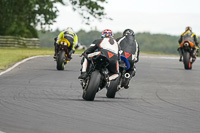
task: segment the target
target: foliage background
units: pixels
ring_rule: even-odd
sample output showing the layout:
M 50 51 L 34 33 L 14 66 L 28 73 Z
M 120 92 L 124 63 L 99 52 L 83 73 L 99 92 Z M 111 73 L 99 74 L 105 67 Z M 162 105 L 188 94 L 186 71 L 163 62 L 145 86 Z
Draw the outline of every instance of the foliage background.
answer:
M 153 34 L 146 32 L 142 33 L 137 33 L 136 32 L 135 37 L 140 47 L 140 50 L 143 52 L 153 52 L 169 54 L 177 54 L 178 42 L 179 36 L 173 36 L 165 34 Z M 100 38 L 102 33 L 96 30 L 88 31 L 81 30 L 77 32 L 77 33 L 79 40 L 80 43 L 87 46 L 87 47 L 96 39 Z M 47 31 L 44 33 L 40 31 L 38 32 L 41 43 L 41 47 L 54 47 L 53 42 L 54 44 L 54 38 L 58 35 L 60 31 L 58 30 L 54 31 Z M 119 31 L 118 33 L 114 33 L 114 37 L 115 39 L 123 35 Z
M 6 36 L 7 35 L 12 36 L 16 36 L 30 38 L 37 38 L 38 36 L 36 27 L 41 27 L 39 28 L 43 29 L 47 28 L 54 23 L 56 18 L 58 15 L 58 9 L 56 5 L 57 3 L 70 6 L 74 11 L 78 12 L 83 19 L 86 24 L 89 24 L 92 19 L 96 19 L 100 20 L 104 18 L 106 18 L 106 13 L 104 13 L 104 8 L 102 5 L 103 3 L 107 3 L 106 0 L 95 0 L 97 1 L 91 0 L 0 0 L 0 35 Z

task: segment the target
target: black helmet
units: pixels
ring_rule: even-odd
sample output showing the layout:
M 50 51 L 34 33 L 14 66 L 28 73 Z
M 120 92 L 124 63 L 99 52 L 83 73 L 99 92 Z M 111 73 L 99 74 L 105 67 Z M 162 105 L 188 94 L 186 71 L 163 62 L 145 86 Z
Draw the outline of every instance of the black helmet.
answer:
M 123 36 L 132 35 L 134 36 L 135 35 L 133 30 L 129 29 L 127 29 L 123 32 Z

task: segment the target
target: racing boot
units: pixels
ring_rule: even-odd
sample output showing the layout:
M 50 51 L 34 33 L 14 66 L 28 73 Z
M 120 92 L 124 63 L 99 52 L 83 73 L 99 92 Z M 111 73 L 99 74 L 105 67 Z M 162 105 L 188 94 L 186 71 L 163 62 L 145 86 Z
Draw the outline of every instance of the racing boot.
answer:
M 199 50 L 199 46 L 195 46 L 196 51 L 195 56 L 198 57 Z
M 196 58 L 197 53 L 197 49 L 195 48 L 192 55 L 193 58 Z
M 179 61 L 182 62 L 184 60 L 182 58 L 183 56 L 181 48 L 180 47 L 176 50 L 179 52 L 180 56 Z
M 68 54 L 69 61 L 70 60 L 72 59 L 71 54 Z
M 58 47 L 58 45 L 55 40 L 54 45 L 55 48 L 54 51 L 55 52 L 53 57 L 56 61 L 57 57 Z M 57 39 L 56 37 L 55 39 Z
M 183 60 L 181 55 L 179 61 L 182 62 Z
M 128 83 L 123 87 L 126 89 L 130 88 L 129 87 L 129 80 Z
M 88 75 L 88 73 L 86 72 L 81 72 L 81 75 L 77 78 L 80 79 L 85 79 Z
M 69 53 L 68 56 L 68 57 L 71 61 L 72 58 L 71 55 L 76 51 L 72 49 Z
M 55 52 L 53 57 L 55 60 L 57 56 Z

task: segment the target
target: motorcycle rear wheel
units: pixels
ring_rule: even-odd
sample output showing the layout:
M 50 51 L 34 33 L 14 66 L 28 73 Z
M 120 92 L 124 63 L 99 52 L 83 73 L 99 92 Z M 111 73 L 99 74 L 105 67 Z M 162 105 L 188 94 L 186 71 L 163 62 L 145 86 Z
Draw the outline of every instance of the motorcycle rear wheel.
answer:
M 108 88 L 107 87 L 107 92 L 106 96 L 109 98 L 115 98 L 116 93 L 118 89 L 118 86 L 120 82 L 120 76 L 118 76 L 118 78 L 110 82 L 110 84 Z
M 65 55 L 65 51 L 61 51 L 58 53 L 57 64 L 57 70 L 64 70 L 65 66 L 65 61 L 66 63 L 65 59 L 66 61 Z
M 83 93 L 82 98 L 85 100 L 89 101 L 93 101 L 97 92 L 99 88 L 101 77 L 101 76 L 100 72 L 96 70 L 97 71 L 92 72 L 91 76 L 90 77 L 89 82 L 87 86 L 87 88 L 83 88 Z
M 188 52 L 184 52 L 183 54 L 183 58 L 184 68 L 188 70 L 192 69 L 192 63 L 190 61 L 190 53 Z

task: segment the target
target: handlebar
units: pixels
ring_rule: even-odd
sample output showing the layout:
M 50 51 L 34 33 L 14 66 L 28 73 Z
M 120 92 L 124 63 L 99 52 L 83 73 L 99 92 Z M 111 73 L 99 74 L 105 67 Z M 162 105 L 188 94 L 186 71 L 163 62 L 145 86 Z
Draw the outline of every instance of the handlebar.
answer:
M 87 56 L 88 55 L 83 52 L 79 57 L 84 57 L 89 61 L 91 61 L 91 59 Z

